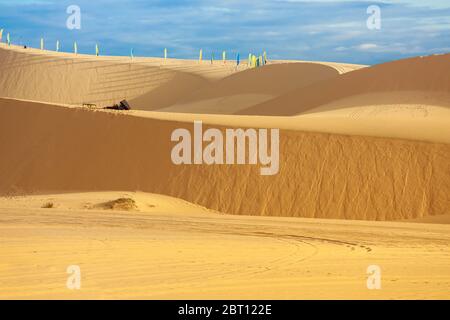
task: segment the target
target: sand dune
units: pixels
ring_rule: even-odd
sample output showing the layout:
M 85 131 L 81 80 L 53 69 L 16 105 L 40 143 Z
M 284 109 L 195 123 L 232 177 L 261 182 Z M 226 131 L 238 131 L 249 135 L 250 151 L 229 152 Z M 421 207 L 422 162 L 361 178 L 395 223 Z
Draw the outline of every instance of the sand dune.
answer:
M 304 63 L 307 62 L 311 63 L 315 63 L 333 68 L 341 74 L 343 74 L 360 69 L 367 67 L 366 65 L 353 64 L 345 63 L 332 62 L 316 61 L 311 61 L 291 60 L 277 60 L 271 62 L 279 64 Z
M 134 109 L 153 110 L 166 108 L 179 102 L 188 102 L 246 94 L 247 102 L 233 112 L 253 105 L 274 97 L 292 88 L 297 88 L 316 81 L 328 78 L 338 72 L 345 72 L 350 70 L 346 65 L 315 63 L 296 63 L 289 67 L 275 60 L 273 66 L 244 72 L 247 68 L 245 62 L 238 67 L 232 62 L 224 63 L 217 61 L 213 64 L 207 61 L 201 63 L 193 60 L 142 58 L 78 55 L 11 46 L 11 48 L 0 42 L 0 97 L 5 97 L 71 105 L 94 104 L 100 107 L 111 105 L 125 99 L 130 100 Z M 192 107 L 193 112 L 203 109 L 197 105 Z M 191 112 L 191 107 L 181 107 L 184 112 Z M 217 84 L 211 84 L 224 78 L 228 78 Z M 240 75 L 236 78 L 228 77 L 234 74 Z M 234 103 L 238 102 L 242 99 L 234 99 Z M 211 107 L 211 112 L 215 113 L 215 108 Z M 173 110 L 179 110 L 179 105 Z M 357 68 L 362 66 L 351 66 Z
M 246 217 L 212 214 L 197 208 L 195 212 L 186 205 L 168 197 L 127 192 L 34 196 L 0 200 L 0 271 L 2 276 L 0 298 L 7 299 L 260 299 L 448 299 L 450 284 L 448 269 L 449 259 L 450 226 L 384 222 L 364 222 L 294 218 Z M 156 204 L 158 208 L 148 208 L 138 211 L 112 211 L 85 209 L 85 205 L 125 196 L 135 198 L 141 204 Z M 382 272 L 382 290 L 368 290 L 366 284 L 368 265 L 380 265 Z M 81 290 L 68 290 L 66 284 L 68 277 L 66 271 L 69 265 L 79 265 L 81 274 Z M 51 209 L 41 209 L 41 203 L 54 200 L 58 207 Z
M 204 64 L 200 65 L 193 61 L 167 59 L 169 60 L 147 58 L 111 57 L 98 57 L 86 55 L 77 55 L 17 47 L 9 48 L 0 43 L 0 96 L 46 102 L 80 105 L 84 103 L 91 103 L 101 107 L 112 104 L 124 99 L 132 100 L 157 89 L 154 94 L 149 96 L 163 107 L 176 101 L 176 97 L 201 87 L 209 81 L 222 78 L 237 71 L 230 66 Z M 167 89 L 170 85 L 170 96 Z M 142 100 L 136 99 L 137 104 Z
M 261 68 L 251 69 L 237 73 L 203 87 L 189 95 L 185 96 L 174 105 L 160 110 L 167 112 L 183 112 L 216 114 L 214 113 L 227 114 L 232 114 L 238 111 L 286 93 L 291 90 L 304 87 L 317 82 L 336 77 L 340 73 L 332 67 L 311 63 L 291 63 L 289 64 L 278 64 L 268 65 Z
M 376 105 L 367 105 L 366 96 L 357 96 L 346 100 L 346 107 L 342 107 L 339 103 L 339 109 L 333 104 L 321 106 L 320 111 L 302 114 L 297 116 L 258 116 L 184 113 L 130 111 L 129 115 L 146 118 L 176 121 L 189 123 L 198 120 L 212 125 L 242 127 L 275 128 L 300 131 L 375 137 L 404 139 L 418 141 L 450 143 L 450 108 L 433 105 L 412 103 L 404 104 L 381 103 Z M 400 95 L 395 93 L 395 98 Z
M 449 258 L 450 176 L 450 100 L 449 55 L 410 59 L 367 68 L 348 64 L 274 61 L 267 67 L 246 71 L 247 66 L 171 59 L 85 56 L 0 46 L 0 256 L 0 298 L 51 299 L 214 299 L 449 299 Z M 195 119 L 222 130 L 229 127 L 280 128 L 280 173 L 275 176 L 260 176 L 260 166 L 240 165 L 207 165 L 175 166 L 171 160 L 171 133 L 178 128 L 191 129 Z M 366 289 L 367 266 L 376 264 L 382 268 L 382 291 Z M 67 267 L 72 264 L 81 267 L 82 290 L 67 290 Z M 126 98 L 136 110 L 121 112 L 82 107 L 82 103 L 95 103 L 99 108 Z
M 0 197 L 0 210 L 3 211 L 10 209 L 23 209 L 27 210 L 36 209 L 51 209 L 48 211 L 86 211 L 84 212 L 97 211 L 102 212 L 102 210 L 107 212 L 116 211 L 131 211 L 135 213 L 150 214 L 178 214 L 207 215 L 217 214 L 217 212 L 208 209 L 180 199 L 162 195 L 137 192 L 95 192 L 93 193 L 72 193 L 22 196 L 10 197 Z M 118 206 L 112 207 L 107 204 L 118 203 L 123 199 L 132 201 L 134 205 L 133 210 L 127 210 Z
M 186 73 L 177 73 L 171 80 L 140 96 L 133 98 L 129 101 L 133 108 L 133 109 L 144 110 L 155 110 L 165 108 L 177 103 L 184 97 L 190 94 L 194 91 L 200 90 L 210 83 L 209 81 L 199 76 Z
M 294 90 L 282 96 L 238 112 L 238 114 L 257 115 L 281 115 L 286 116 L 295 115 L 306 112 L 313 112 L 314 108 L 330 103 L 335 103 L 340 100 L 358 95 L 371 94 L 377 94 L 411 92 L 415 93 L 414 103 L 425 104 L 432 100 L 438 105 L 449 106 L 450 86 L 450 79 L 447 71 L 450 67 L 450 54 L 414 58 L 391 62 L 350 72 L 324 82 L 317 83 L 306 87 Z M 401 95 L 391 102 L 408 104 L 410 99 L 405 99 L 405 95 Z M 436 102 L 436 98 L 430 97 L 435 94 L 444 98 Z M 346 107 L 345 103 L 341 103 L 339 107 Z M 371 104 L 371 100 L 367 100 L 366 104 Z
M 449 197 L 450 183 L 448 165 L 450 149 L 448 144 L 418 142 L 392 139 L 310 133 L 282 130 L 280 140 L 280 174 L 272 177 L 260 176 L 259 168 L 254 166 L 174 166 L 170 158 L 171 149 L 170 134 L 176 128 L 191 128 L 192 124 L 156 120 L 113 113 L 99 112 L 24 102 L 0 100 L 0 135 L 1 169 L 0 194 L 18 193 L 123 190 L 152 192 L 176 197 L 220 212 L 236 214 L 377 220 L 397 220 L 449 213 Z
M 259 69 L 240 72 L 228 65 L 157 59 L 137 59 L 132 64 L 127 57 L 91 57 L 16 48 L 8 49 L 2 47 L 0 53 L 6 62 L 2 64 L 0 95 L 10 95 L 44 101 L 61 100 L 65 105 L 78 104 L 87 97 L 94 97 L 90 102 L 109 103 L 128 91 L 130 100 L 152 109 L 168 106 L 177 101 L 194 104 L 220 97 L 235 97 L 237 105 L 244 102 L 243 95 L 281 95 L 270 108 L 271 112 L 293 114 L 307 104 L 309 108 L 318 107 L 315 112 L 295 117 L 246 117 L 230 115 L 193 114 L 135 111 L 125 114 L 49 105 L 5 99 L 0 100 L 0 149 L 4 156 L 0 160 L 0 194 L 118 190 L 143 191 L 176 197 L 223 213 L 281 216 L 378 220 L 398 220 L 448 214 L 450 183 L 448 165 L 450 135 L 446 124 L 449 117 L 447 106 L 435 106 L 446 99 L 449 85 L 444 69 L 448 63 L 448 55 L 409 59 L 354 71 L 358 66 L 343 66 L 337 73 L 338 65 L 307 64 L 303 63 L 270 65 Z M 233 126 L 282 128 L 280 173 L 274 177 L 261 177 L 256 166 L 174 166 L 170 159 L 172 145 L 169 138 L 174 128 L 191 128 L 193 120 L 204 120 L 206 124 L 224 127 Z M 429 105 L 412 104 L 424 96 Z M 400 105 L 390 107 L 391 98 Z M 375 104 L 363 104 L 366 98 Z M 381 92 L 381 98 L 371 98 Z M 220 109 L 212 105 L 214 113 Z

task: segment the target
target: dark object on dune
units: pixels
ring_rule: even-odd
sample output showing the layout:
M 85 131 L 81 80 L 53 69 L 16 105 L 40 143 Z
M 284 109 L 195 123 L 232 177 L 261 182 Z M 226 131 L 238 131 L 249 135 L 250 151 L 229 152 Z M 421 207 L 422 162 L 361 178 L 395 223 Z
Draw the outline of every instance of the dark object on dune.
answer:
M 96 104 L 90 103 L 83 103 L 82 105 L 83 107 L 92 108 L 96 108 L 97 106 Z
M 119 105 L 115 104 L 114 106 L 106 107 L 106 109 L 117 110 L 131 110 L 131 108 L 129 104 L 126 100 L 122 100 Z
M 124 110 L 131 110 L 131 108 L 129 104 L 126 100 L 124 100 L 120 102 L 120 107 Z

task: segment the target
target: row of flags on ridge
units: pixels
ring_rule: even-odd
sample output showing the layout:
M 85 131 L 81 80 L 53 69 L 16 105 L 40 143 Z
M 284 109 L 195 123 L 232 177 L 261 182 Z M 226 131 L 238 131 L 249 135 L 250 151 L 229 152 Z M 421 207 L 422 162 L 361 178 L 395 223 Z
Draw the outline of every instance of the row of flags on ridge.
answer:
M 264 50 L 264 53 L 258 57 L 257 56 L 250 53 L 248 57 L 248 66 L 252 68 L 258 67 L 267 64 L 268 60 L 267 59 L 267 54 Z M 226 51 L 222 51 L 222 60 L 223 64 L 227 64 L 227 55 Z M 239 66 L 241 62 L 240 55 L 238 52 L 236 55 L 236 65 Z M 200 64 L 203 60 L 203 51 L 204 50 L 200 49 L 199 56 L 199 62 Z M 214 53 L 211 53 L 211 65 L 215 61 L 214 57 Z M 166 55 L 165 58 L 167 58 Z
M 268 63 L 267 57 L 267 53 L 264 51 L 263 55 L 257 56 L 250 53 L 248 57 L 248 67 L 253 68 L 259 67 L 264 65 Z M 227 55 L 226 51 L 222 51 L 222 60 L 223 64 L 227 64 Z M 236 64 L 238 67 L 241 63 L 240 53 L 236 53 Z M 40 38 L 40 49 L 43 50 L 45 49 L 45 45 L 44 38 Z M 99 56 L 100 54 L 99 44 L 95 44 L 95 55 Z M 6 42 L 10 47 L 11 41 L 10 34 L 7 32 L 6 38 Z M 199 63 L 203 62 L 203 51 L 204 50 L 200 49 L 199 56 Z M 78 47 L 77 42 L 74 42 L 73 50 L 74 49 L 74 54 L 78 54 Z M 166 47 L 164 50 L 164 60 L 168 60 L 168 50 Z M 56 51 L 59 52 L 60 48 L 60 43 L 58 39 L 56 42 Z M 0 42 L 2 41 L 4 29 L 0 29 Z M 214 53 L 211 53 L 211 64 L 213 64 L 215 60 Z M 130 54 L 131 59 L 135 58 L 134 57 L 134 50 L 132 47 Z

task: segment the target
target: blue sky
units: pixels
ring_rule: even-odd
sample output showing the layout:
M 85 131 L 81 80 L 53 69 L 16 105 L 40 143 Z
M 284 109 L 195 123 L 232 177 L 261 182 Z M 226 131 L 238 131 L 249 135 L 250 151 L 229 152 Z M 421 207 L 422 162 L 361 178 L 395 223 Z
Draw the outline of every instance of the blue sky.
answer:
M 218 57 L 224 49 L 232 55 L 239 51 L 244 58 L 249 52 L 258 53 L 267 50 L 269 58 L 338 61 L 342 62 L 372 64 L 414 56 L 450 52 L 450 0 L 425 1 L 419 0 L 374 1 L 290 0 L 193 0 L 189 1 L 149 0 L 107 1 L 103 0 L 0 0 L 0 27 L 11 34 L 12 42 L 39 48 L 39 38 L 44 37 L 47 49 L 55 48 L 56 39 L 61 41 L 61 51 L 71 51 L 75 40 L 81 53 L 94 53 L 95 43 L 99 43 L 102 55 L 128 55 L 132 47 L 136 56 L 162 56 L 165 46 L 169 51 L 169 56 L 180 58 L 196 58 L 201 47 L 207 59 L 213 51 Z M 78 5 L 81 9 L 81 30 L 70 30 L 65 26 L 68 15 L 65 11 L 69 5 Z M 369 30 L 365 24 L 369 16 L 366 11 L 370 5 L 378 5 L 381 9 L 381 30 Z

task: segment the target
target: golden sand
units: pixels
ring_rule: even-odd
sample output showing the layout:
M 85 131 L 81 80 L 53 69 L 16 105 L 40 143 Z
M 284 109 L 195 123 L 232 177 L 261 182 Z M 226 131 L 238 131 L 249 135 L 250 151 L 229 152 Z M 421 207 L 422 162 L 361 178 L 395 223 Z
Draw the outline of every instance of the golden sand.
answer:
M 414 58 L 371 67 L 333 63 L 291 62 L 275 61 L 259 69 L 248 69 L 246 65 L 200 63 L 188 60 L 115 57 L 91 57 L 0 45 L 0 242 L 0 298 L 163 298 L 254 298 L 330 298 L 334 299 L 449 298 L 450 286 L 449 262 L 450 166 L 449 55 Z M 171 161 L 171 133 L 178 128 L 191 129 L 195 119 L 221 130 L 232 127 L 280 129 L 280 174 L 262 177 L 256 165 L 175 166 Z M 382 268 L 383 290 L 366 289 L 367 266 L 378 265 Z M 82 273 L 82 290 L 67 290 L 67 266 L 78 265 Z M 99 110 L 126 98 L 139 110 L 124 112 Z

